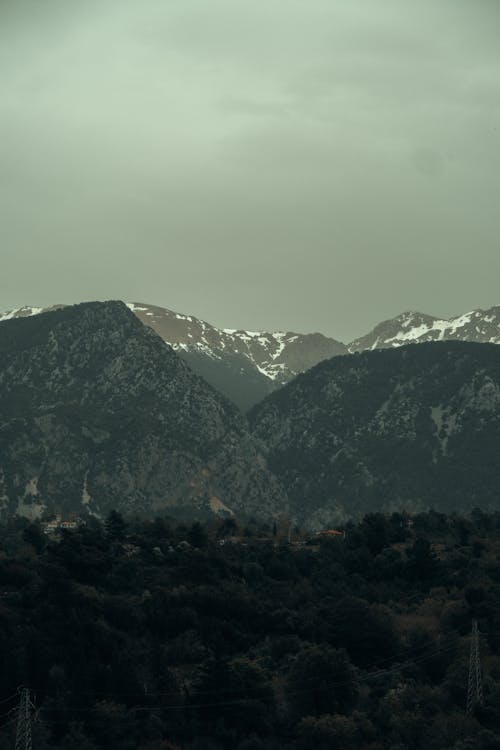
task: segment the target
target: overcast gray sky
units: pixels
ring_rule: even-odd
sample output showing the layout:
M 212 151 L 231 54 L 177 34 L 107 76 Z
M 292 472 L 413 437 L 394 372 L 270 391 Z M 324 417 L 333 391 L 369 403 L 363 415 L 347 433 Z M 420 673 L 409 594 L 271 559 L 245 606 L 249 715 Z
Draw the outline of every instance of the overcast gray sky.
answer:
M 500 95 L 500 0 L 76 0 L 0 0 L 0 307 L 112 298 L 143 301 L 198 315 L 220 326 L 319 330 L 347 341 L 365 332 L 377 322 L 409 308 L 446 316 L 500 303 Z

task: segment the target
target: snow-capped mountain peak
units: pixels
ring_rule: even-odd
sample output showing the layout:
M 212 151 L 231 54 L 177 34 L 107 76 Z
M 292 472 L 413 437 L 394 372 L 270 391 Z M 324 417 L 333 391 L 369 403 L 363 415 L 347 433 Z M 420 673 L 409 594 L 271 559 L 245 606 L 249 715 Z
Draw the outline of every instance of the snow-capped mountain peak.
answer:
M 0 311 L 0 322 L 11 319 L 15 318 L 24 317 L 29 317 L 38 314 L 44 310 L 44 308 L 40 308 L 28 306 L 22 306 L 24 307 L 15 308 L 11 310 L 1 313 Z
M 202 353 L 214 359 L 222 359 L 228 351 L 243 357 L 268 379 L 281 383 L 285 382 L 298 373 L 312 366 L 323 359 L 339 354 L 347 353 L 347 347 L 338 341 L 319 334 L 302 334 L 280 331 L 272 332 L 236 329 L 220 329 L 196 317 L 180 314 L 164 308 L 135 302 L 127 303 L 129 308 L 146 324 L 152 328 L 169 344 L 176 350 L 194 353 Z
M 376 326 L 370 333 L 352 342 L 348 347 L 350 352 L 362 351 L 368 349 L 396 347 L 411 343 L 420 343 L 429 341 L 460 340 L 482 343 L 500 343 L 500 306 L 496 306 L 487 310 L 477 309 L 449 319 L 442 319 L 412 311 L 405 312 Z
M 340 354 L 347 354 L 369 349 L 391 348 L 430 341 L 461 340 L 482 343 L 500 343 L 500 305 L 487 310 L 477 309 L 449 319 L 444 319 L 409 310 L 379 324 L 368 334 L 357 339 L 347 346 L 320 333 L 302 334 L 289 331 L 267 331 L 219 328 L 195 316 L 176 312 L 166 308 L 139 302 L 130 302 L 126 305 L 144 324 L 150 327 L 188 363 L 192 369 L 245 410 L 276 388 L 292 379 L 296 375 L 309 369 L 321 361 Z M 0 315 L 0 321 L 32 316 L 63 305 L 55 305 L 48 308 L 27 306 L 16 308 Z

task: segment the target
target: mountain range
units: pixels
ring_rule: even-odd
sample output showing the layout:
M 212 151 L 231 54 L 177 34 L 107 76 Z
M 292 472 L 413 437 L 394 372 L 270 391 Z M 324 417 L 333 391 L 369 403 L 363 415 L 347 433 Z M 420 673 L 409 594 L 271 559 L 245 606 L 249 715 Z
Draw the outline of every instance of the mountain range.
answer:
M 334 356 L 300 374 L 252 408 L 247 416 L 188 366 L 181 356 L 187 352 L 165 344 L 166 328 L 160 336 L 121 301 L 61 307 L 38 315 L 12 315 L 0 325 L 0 513 L 4 518 L 16 513 L 33 519 L 48 513 L 104 516 L 111 509 L 145 515 L 164 513 L 200 518 L 212 514 L 275 518 L 286 515 L 313 529 L 339 523 L 368 511 L 419 510 L 434 507 L 439 510 L 499 509 L 500 470 L 497 452 L 500 436 L 500 347 L 492 344 L 442 340 Z M 176 317 L 193 337 L 196 322 Z
M 416 312 L 407 312 L 379 324 L 367 334 L 347 344 L 319 333 L 272 332 L 222 329 L 191 315 L 181 314 L 165 308 L 143 303 L 127 303 L 129 308 L 145 324 L 150 327 L 184 359 L 192 369 L 238 406 L 244 412 L 300 373 L 306 371 L 321 361 L 336 356 L 367 350 L 399 347 L 407 344 L 431 341 L 459 340 L 481 343 L 500 343 L 500 305 L 483 311 L 479 309 L 447 320 Z M 0 321 L 32 316 L 48 310 L 59 309 L 62 305 L 55 305 L 49 308 L 21 307 L 0 315 Z
M 175 513 L 200 516 L 213 513 L 230 515 L 234 513 L 268 517 L 287 511 L 287 499 L 275 477 L 267 471 L 265 462 L 241 412 L 193 371 L 156 333 L 146 326 L 121 302 L 79 304 L 38 315 L 7 320 L 0 325 L 0 516 L 16 513 L 33 519 L 47 513 L 105 516 L 111 509 L 139 514 Z

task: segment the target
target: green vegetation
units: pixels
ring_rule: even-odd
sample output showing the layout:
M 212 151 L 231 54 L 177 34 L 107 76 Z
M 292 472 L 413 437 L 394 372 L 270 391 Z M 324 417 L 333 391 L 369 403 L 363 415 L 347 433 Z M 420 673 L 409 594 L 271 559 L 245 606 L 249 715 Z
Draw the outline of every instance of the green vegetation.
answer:
M 346 538 L 305 538 L 295 530 L 288 545 L 286 527 L 269 528 L 250 523 L 241 528 L 233 520 L 173 527 L 164 518 L 149 522 L 125 520 L 114 511 L 103 525 L 97 522 L 50 537 L 40 525 L 14 518 L 1 529 L 0 566 L 0 748 L 13 748 L 18 686 L 30 687 L 36 706 L 33 727 L 35 749 L 94 750 L 101 747 L 116 750 L 331 750 L 465 750 L 470 747 L 493 750 L 500 745 L 500 515 L 474 511 L 467 518 L 431 512 L 413 516 L 372 514 L 346 528 Z M 479 621 L 485 702 L 465 716 L 471 619 Z
M 368 351 L 358 355 L 335 357 L 321 363 L 273 393 L 250 411 L 249 418 L 255 437 L 262 441 L 269 468 L 282 484 L 289 500 L 289 512 L 311 527 L 319 528 L 374 511 L 392 512 L 404 509 L 418 513 L 432 508 L 447 513 L 455 512 L 468 513 L 475 507 L 499 511 L 500 465 L 497 448 L 500 438 L 500 347 L 493 344 L 478 344 L 459 341 L 441 341 L 384 350 Z

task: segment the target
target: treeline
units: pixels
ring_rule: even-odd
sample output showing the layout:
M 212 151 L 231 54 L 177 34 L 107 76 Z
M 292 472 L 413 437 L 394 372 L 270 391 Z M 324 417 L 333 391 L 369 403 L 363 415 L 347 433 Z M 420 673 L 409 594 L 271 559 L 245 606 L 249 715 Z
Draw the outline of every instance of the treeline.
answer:
M 0 529 L 0 748 L 14 747 L 19 686 L 29 687 L 35 708 L 31 714 L 35 749 L 187 750 L 420 750 L 500 749 L 500 515 L 475 511 L 468 518 L 431 512 L 413 516 L 372 514 L 345 527 L 345 537 L 321 538 L 252 523 L 239 526 L 234 520 L 180 526 L 161 518 L 153 521 L 125 520 L 113 511 L 103 525 L 93 520 L 72 530 L 56 529 L 51 536 L 41 524 L 13 518 Z M 466 710 L 471 620 L 479 622 L 484 699 L 468 716 Z

